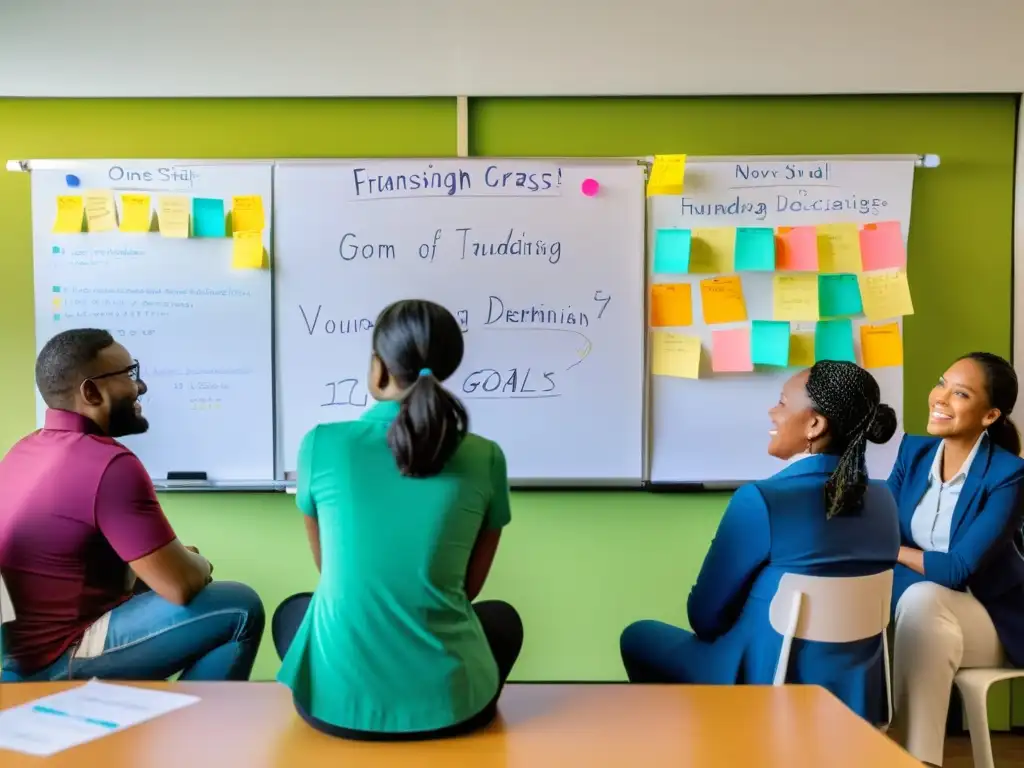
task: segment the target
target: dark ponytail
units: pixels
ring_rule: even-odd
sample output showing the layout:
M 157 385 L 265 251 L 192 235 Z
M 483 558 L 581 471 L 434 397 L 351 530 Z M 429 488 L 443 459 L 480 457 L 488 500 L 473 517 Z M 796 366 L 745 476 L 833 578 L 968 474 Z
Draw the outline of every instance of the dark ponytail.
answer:
M 990 407 L 1000 410 L 1000 415 L 986 430 L 990 440 L 996 445 L 1014 455 L 1020 456 L 1021 451 L 1021 440 L 1019 432 L 1010 417 L 1018 395 L 1018 382 L 1016 374 L 1010 363 L 998 355 L 985 352 L 974 352 L 959 358 L 972 360 L 982 369 Z
M 464 407 L 441 383 L 455 372 L 462 360 L 464 348 L 462 332 L 456 319 L 443 306 L 424 300 L 403 300 L 390 305 L 378 317 L 373 334 L 373 351 L 388 373 L 405 392 L 400 402 L 400 409 L 387 434 L 388 444 L 402 475 L 413 477 L 429 477 L 439 474 L 457 449 L 468 430 L 468 416 Z

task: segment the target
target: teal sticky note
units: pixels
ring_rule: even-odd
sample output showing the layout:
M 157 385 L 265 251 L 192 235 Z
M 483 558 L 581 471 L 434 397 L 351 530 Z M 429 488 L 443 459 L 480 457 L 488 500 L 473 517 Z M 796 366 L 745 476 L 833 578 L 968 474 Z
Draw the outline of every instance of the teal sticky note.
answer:
M 740 227 L 736 229 L 735 245 L 735 271 L 775 271 L 775 237 L 773 228 L 747 227 Z
M 193 233 L 195 237 L 226 237 L 224 201 L 220 199 L 194 198 L 192 215 L 193 227 Z
M 815 361 L 828 360 L 856 362 L 853 336 L 852 321 L 848 319 L 820 320 L 816 323 L 815 343 Z
M 755 365 L 786 367 L 789 361 L 790 325 L 789 321 L 766 321 L 756 320 L 752 322 L 751 337 L 751 348 L 752 360 Z
M 861 314 L 863 310 L 859 284 L 857 276 L 853 274 L 821 274 L 819 278 L 819 316 L 824 317 L 835 317 Z
M 689 267 L 692 236 L 690 229 L 658 229 L 655 235 L 655 243 L 653 273 L 658 274 L 684 274 L 689 271 Z

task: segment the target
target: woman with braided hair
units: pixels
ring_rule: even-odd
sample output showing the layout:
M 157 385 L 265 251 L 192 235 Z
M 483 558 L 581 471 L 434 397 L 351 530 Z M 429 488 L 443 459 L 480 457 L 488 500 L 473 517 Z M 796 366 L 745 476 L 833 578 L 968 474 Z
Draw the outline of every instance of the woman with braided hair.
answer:
M 853 576 L 879 573 L 894 567 L 899 547 L 897 508 L 884 481 L 869 480 L 865 465 L 866 442 L 885 443 L 897 429 L 895 411 L 881 402 L 878 384 L 868 372 L 849 362 L 822 361 L 787 380 L 778 403 L 768 412 L 772 425 L 768 453 L 783 460 L 807 454 L 771 478 L 741 486 L 730 501 L 686 605 L 692 632 L 655 621 L 641 621 L 625 629 L 620 642 L 622 657 L 631 682 L 727 684 L 771 684 L 783 640 L 770 624 L 769 606 L 786 572 L 827 576 Z M 877 724 L 888 720 L 882 640 L 879 636 L 849 643 L 793 642 L 787 682 L 823 685 L 860 715 Z
M 902 545 L 894 575 L 893 605 L 895 613 L 893 656 L 895 731 L 911 754 L 926 764 L 941 766 L 947 716 L 954 676 L 960 668 L 1024 665 L 1024 563 L 1015 541 L 1021 526 L 1024 474 L 1020 437 L 1009 417 L 1018 396 L 1018 380 L 1010 363 L 991 353 L 972 353 L 956 361 L 938 381 L 928 398 L 927 437 L 907 436 L 902 443 L 888 483 L 899 506 Z

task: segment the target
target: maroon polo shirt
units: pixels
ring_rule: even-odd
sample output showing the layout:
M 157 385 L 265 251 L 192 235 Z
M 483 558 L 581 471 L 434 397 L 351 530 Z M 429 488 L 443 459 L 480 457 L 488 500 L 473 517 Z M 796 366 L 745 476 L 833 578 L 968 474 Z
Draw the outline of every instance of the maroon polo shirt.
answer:
M 0 462 L 0 569 L 16 612 L 16 620 L 3 628 L 4 655 L 14 659 L 23 672 L 30 673 L 54 663 L 98 618 L 130 597 L 126 589 L 127 563 L 145 556 L 172 542 L 176 536 L 160 507 L 150 477 L 132 451 L 102 433 L 91 420 L 70 411 L 48 410 L 44 427 L 20 440 Z

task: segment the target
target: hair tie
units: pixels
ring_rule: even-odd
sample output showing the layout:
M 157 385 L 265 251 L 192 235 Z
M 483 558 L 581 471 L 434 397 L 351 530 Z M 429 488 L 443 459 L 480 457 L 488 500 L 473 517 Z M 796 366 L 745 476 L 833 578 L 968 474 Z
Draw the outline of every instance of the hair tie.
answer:
M 419 370 L 419 377 L 421 378 L 425 377 L 429 377 L 433 375 L 432 369 L 426 367 Z

